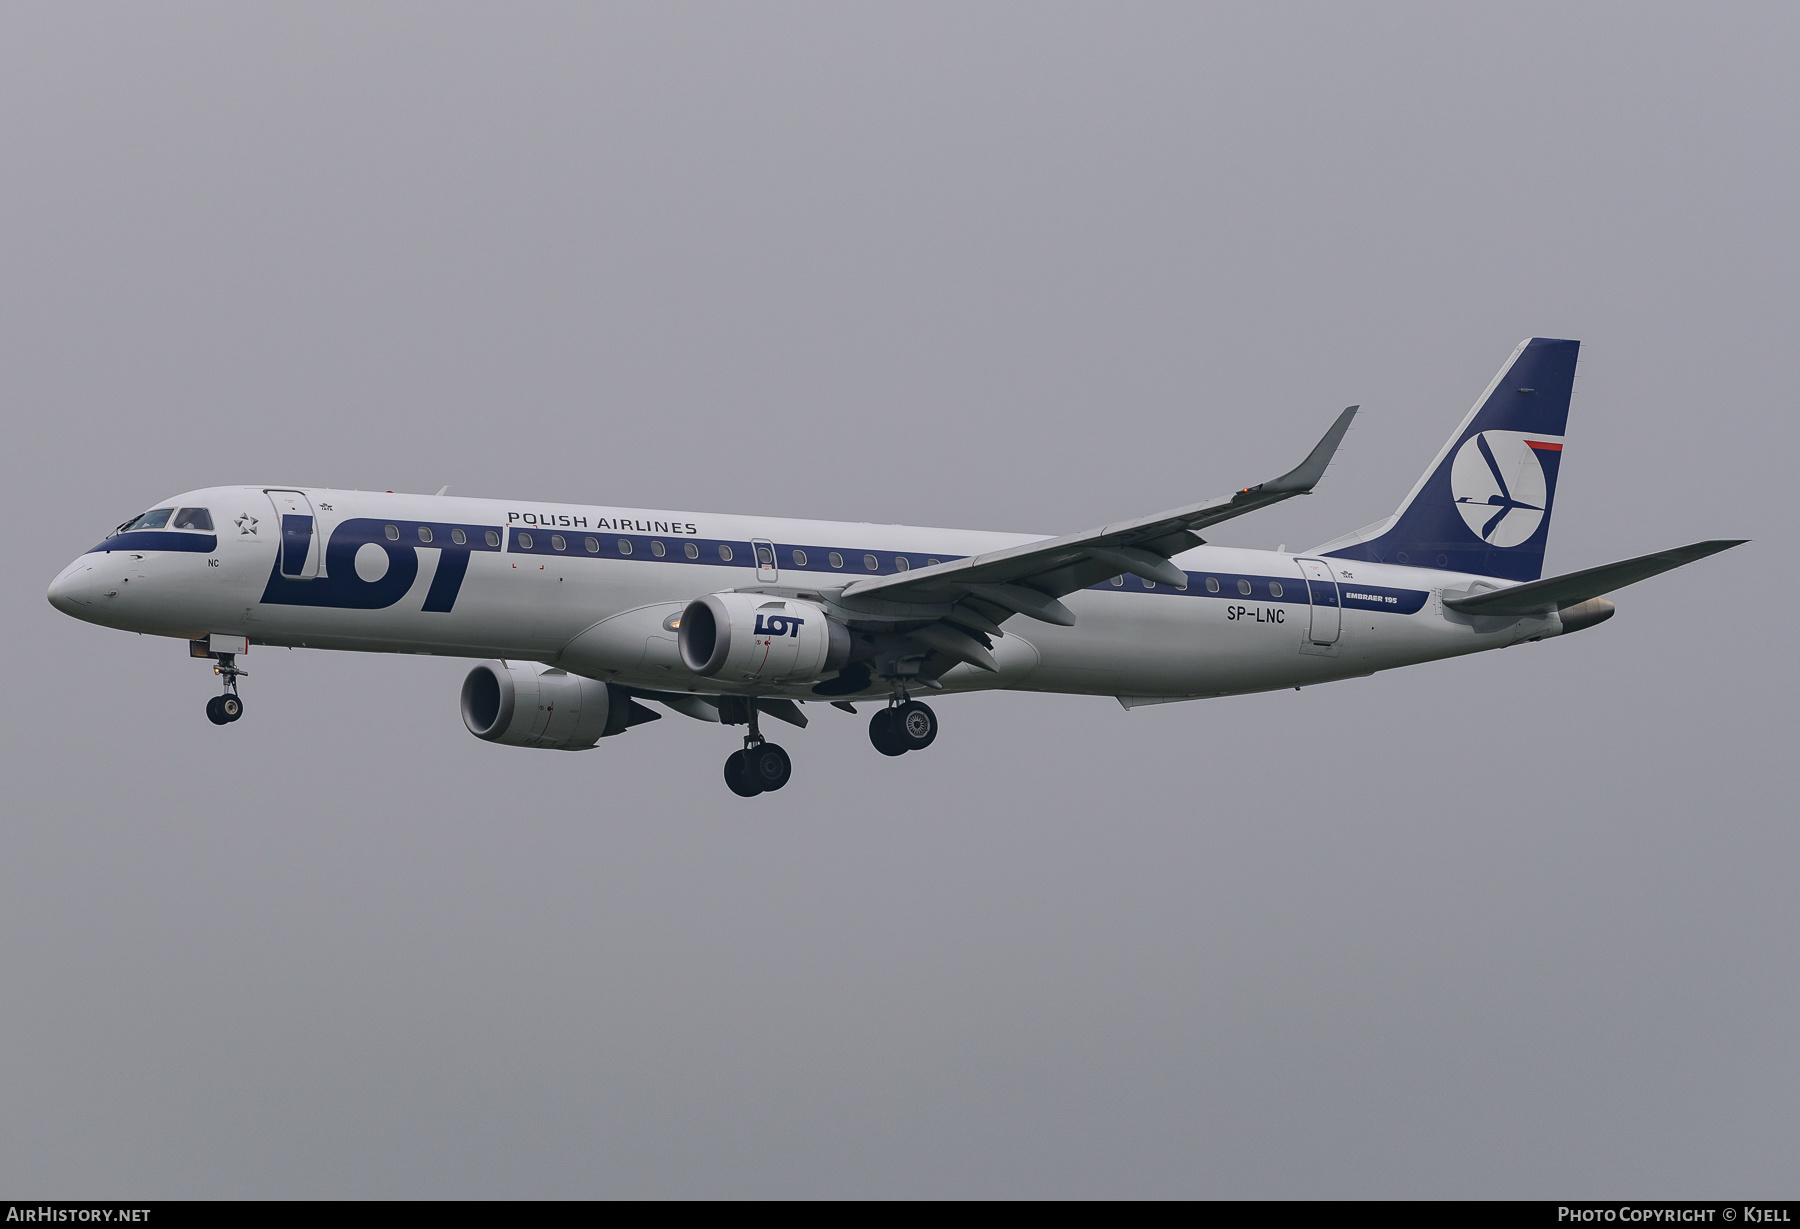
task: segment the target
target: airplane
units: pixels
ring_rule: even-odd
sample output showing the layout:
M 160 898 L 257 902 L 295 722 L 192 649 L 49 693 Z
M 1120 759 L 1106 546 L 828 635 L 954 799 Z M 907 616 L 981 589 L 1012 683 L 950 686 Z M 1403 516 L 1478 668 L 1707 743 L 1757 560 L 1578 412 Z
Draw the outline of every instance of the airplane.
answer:
M 256 645 L 479 658 L 461 685 L 461 718 L 475 737 L 510 746 L 585 751 L 669 712 L 745 730 L 724 768 L 727 787 L 744 798 L 782 789 L 793 772 L 787 751 L 761 734 L 763 716 L 805 727 L 803 704 L 876 705 L 867 728 L 876 751 L 891 757 L 931 747 L 940 725 L 921 697 L 992 689 L 1109 696 L 1130 707 L 1305 686 L 1572 633 L 1613 617 L 1610 592 L 1744 542 L 1709 540 L 1546 579 L 1541 574 L 1580 343 L 1532 337 L 1520 343 L 1391 517 L 1306 551 L 1212 547 L 1199 535 L 1210 527 L 1315 489 L 1359 409 L 1345 409 L 1300 465 L 1277 478 L 1202 502 L 1059 537 L 449 496 L 254 485 L 190 490 L 128 520 L 58 574 L 47 595 L 56 609 L 94 624 L 182 640 L 222 681 L 206 712 L 221 727 L 242 718 L 241 662 Z

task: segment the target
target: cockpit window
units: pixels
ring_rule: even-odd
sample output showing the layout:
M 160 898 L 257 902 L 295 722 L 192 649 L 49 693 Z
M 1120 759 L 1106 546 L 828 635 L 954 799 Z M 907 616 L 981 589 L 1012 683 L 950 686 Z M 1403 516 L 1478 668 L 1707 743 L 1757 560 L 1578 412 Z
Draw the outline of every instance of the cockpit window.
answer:
M 177 529 L 213 531 L 214 527 L 209 510 L 205 508 L 180 508 L 175 516 L 171 527 Z
M 174 510 L 169 507 L 146 512 L 134 519 L 120 525 L 115 532 L 121 533 L 139 530 L 152 530 L 165 528 Z

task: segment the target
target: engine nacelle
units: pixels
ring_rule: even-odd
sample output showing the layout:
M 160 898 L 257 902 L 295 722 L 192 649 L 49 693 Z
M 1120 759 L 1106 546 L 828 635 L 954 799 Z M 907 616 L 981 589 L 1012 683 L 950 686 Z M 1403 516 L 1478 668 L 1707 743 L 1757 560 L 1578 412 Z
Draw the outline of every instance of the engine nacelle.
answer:
M 679 648 L 684 664 L 694 673 L 726 682 L 813 683 L 836 672 L 848 662 L 852 646 L 849 631 L 814 603 L 750 593 L 719 593 L 692 601 L 683 611 L 679 628 Z
M 588 750 L 601 738 L 621 732 L 629 726 L 659 716 L 632 701 L 627 690 L 533 662 L 483 661 L 465 679 L 461 695 L 461 712 L 467 729 L 478 737 L 501 744 L 565 750 Z

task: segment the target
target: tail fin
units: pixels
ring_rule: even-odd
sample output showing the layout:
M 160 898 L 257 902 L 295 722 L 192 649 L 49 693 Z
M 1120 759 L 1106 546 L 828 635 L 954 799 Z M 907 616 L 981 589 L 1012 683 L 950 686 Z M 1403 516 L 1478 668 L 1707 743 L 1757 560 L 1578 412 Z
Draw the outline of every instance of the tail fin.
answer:
M 1386 520 L 1322 546 L 1314 553 L 1342 558 L 1425 567 L 1524 581 L 1540 578 L 1579 347 L 1578 341 L 1531 338 L 1521 343 L 1394 514 Z

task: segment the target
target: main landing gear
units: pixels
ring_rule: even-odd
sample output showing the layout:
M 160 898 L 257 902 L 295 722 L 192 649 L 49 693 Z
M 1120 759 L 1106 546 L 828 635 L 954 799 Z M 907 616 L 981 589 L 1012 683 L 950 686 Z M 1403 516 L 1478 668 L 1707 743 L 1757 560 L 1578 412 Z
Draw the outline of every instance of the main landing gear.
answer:
M 729 756 L 724 767 L 725 780 L 731 791 L 741 797 L 753 797 L 761 793 L 779 790 L 788 783 L 792 772 L 791 759 L 780 745 L 764 741 L 760 734 L 756 704 L 752 700 L 747 703 L 749 733 L 745 736 L 745 747 Z
M 876 712 L 871 719 L 869 729 L 870 742 L 885 756 L 899 756 L 909 751 L 923 750 L 935 740 L 938 730 L 938 722 L 932 709 L 924 703 L 907 699 L 899 695 L 888 707 Z
M 213 671 L 223 679 L 224 693 L 207 701 L 206 712 L 209 720 L 216 725 L 224 725 L 238 720 L 243 714 L 243 702 L 237 692 L 237 678 L 247 677 L 247 672 L 236 667 L 234 654 L 219 654 Z

